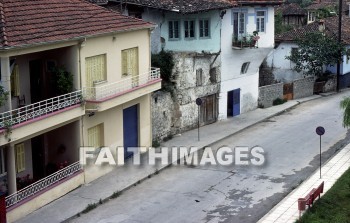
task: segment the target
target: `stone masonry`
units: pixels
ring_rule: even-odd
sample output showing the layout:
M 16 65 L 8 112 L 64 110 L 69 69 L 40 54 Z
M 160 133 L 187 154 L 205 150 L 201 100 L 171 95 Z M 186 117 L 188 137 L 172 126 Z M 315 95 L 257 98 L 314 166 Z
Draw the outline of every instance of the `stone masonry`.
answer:
M 311 96 L 313 95 L 315 78 L 313 77 L 308 77 L 306 78 L 298 79 L 293 81 L 293 98 L 296 99 Z
M 259 106 L 263 106 L 264 108 L 271 107 L 273 104 L 273 100 L 277 99 L 278 98 L 283 98 L 283 83 L 279 83 L 277 84 L 269 85 L 261 87 L 259 87 Z
M 195 102 L 196 99 L 202 97 L 215 94 L 219 95 L 220 89 L 220 55 L 203 53 L 173 53 L 175 65 L 173 69 L 172 81 L 174 87 L 172 93 L 168 91 L 163 90 L 153 93 L 152 98 L 152 125 L 153 141 L 161 141 L 165 138 L 197 127 L 198 113 L 198 107 Z

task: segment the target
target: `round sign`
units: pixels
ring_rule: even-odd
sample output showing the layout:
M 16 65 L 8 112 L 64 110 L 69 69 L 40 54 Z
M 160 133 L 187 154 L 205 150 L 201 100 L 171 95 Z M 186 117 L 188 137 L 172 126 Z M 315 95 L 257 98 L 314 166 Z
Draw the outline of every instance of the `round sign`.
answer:
M 316 128 L 316 133 L 321 136 L 322 135 L 325 133 L 325 129 L 321 126 L 320 126 Z
M 202 99 L 201 98 L 198 98 L 196 99 L 196 103 L 199 107 L 202 103 Z

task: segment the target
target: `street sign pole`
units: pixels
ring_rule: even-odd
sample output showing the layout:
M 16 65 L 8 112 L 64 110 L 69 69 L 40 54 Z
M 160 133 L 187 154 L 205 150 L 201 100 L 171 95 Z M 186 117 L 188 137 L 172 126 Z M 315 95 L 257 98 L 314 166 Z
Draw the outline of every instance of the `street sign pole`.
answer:
M 200 141 L 200 129 L 199 131 L 200 125 L 200 106 L 201 106 L 203 102 L 201 98 L 197 98 L 196 101 L 197 106 L 198 104 L 198 141 Z
M 319 146 L 320 150 L 319 156 L 320 164 L 320 180 L 321 178 L 321 164 L 322 166 L 321 157 L 321 136 L 325 133 L 325 129 L 321 126 L 320 126 L 316 128 L 316 134 L 320 136 L 320 148 Z

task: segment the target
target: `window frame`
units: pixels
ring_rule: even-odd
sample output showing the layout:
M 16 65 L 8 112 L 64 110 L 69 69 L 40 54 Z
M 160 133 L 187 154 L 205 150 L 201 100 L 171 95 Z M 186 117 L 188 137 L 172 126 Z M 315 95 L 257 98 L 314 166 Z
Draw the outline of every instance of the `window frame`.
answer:
M 256 15 L 255 13 L 256 18 L 255 19 L 256 27 L 256 31 L 258 31 L 260 33 L 265 33 L 266 31 L 267 15 L 267 11 L 265 10 L 256 10 Z M 265 14 L 263 15 L 258 15 L 259 12 L 263 12 Z M 262 31 L 261 29 L 262 25 L 261 27 L 262 24 L 264 29 Z
M 183 22 L 184 34 L 184 38 L 185 40 L 194 39 L 196 38 L 196 23 L 195 19 L 185 19 Z M 191 36 L 191 32 L 193 32 L 193 36 Z M 191 22 L 193 26 L 193 27 L 190 26 Z M 186 32 L 189 36 L 186 37 Z M 187 29 L 186 27 L 187 25 Z
M 135 47 L 129 48 L 121 50 L 121 71 L 122 77 L 127 77 L 132 76 L 132 77 L 140 75 L 139 74 L 139 47 L 137 46 Z M 125 72 L 125 67 L 126 65 L 126 70 L 130 70 L 130 67 L 128 66 L 135 63 L 135 71 L 131 73 L 127 72 Z M 127 61 L 132 57 L 128 54 L 132 51 L 136 51 L 134 52 L 133 52 L 135 56 L 135 61 Z M 127 53 L 126 64 L 124 62 L 124 53 Z
M 16 144 L 14 150 L 15 148 L 15 152 L 16 158 L 15 156 L 16 166 L 16 173 L 19 173 L 25 171 L 26 167 L 25 152 L 25 148 L 24 143 L 18 143 L 20 144 Z
M 102 54 L 86 57 L 85 58 L 85 66 L 86 86 L 89 87 L 94 87 L 96 84 L 107 81 L 107 54 L 105 53 L 106 54 Z M 100 76 L 102 77 L 101 79 L 92 81 L 92 86 L 88 86 L 88 79 L 90 79 L 86 76 L 88 76 L 87 68 L 88 64 L 88 60 L 95 58 L 97 58 L 98 57 L 102 57 L 104 61 L 104 67 L 103 69 L 104 73 Z
M 199 38 L 202 39 L 206 39 L 211 38 L 211 30 L 210 19 L 206 18 L 203 18 L 198 20 L 198 28 Z M 209 23 L 208 24 L 208 26 L 209 27 L 205 28 L 205 22 Z M 205 30 L 207 29 L 208 34 L 206 37 L 205 33 Z M 203 28 L 200 27 L 203 26 Z
M 246 74 L 249 68 L 250 64 L 249 60 L 248 62 L 245 62 L 242 64 L 240 74 Z
M 169 20 L 168 23 L 168 39 L 173 41 L 180 40 L 181 34 L 181 24 L 180 20 Z M 176 33 L 176 30 L 174 26 L 175 25 L 174 22 L 176 22 L 178 27 L 177 28 L 177 36 L 179 37 L 174 37 Z M 172 25 L 169 24 L 171 23 Z

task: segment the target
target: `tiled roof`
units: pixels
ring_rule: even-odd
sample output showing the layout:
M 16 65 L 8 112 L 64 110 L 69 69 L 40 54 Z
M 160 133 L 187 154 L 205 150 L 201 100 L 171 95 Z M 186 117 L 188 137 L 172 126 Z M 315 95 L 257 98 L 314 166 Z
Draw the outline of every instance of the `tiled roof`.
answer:
M 83 0 L 0 0 L 0 49 L 15 47 L 23 47 L 27 45 L 48 43 L 49 42 L 56 42 L 84 37 L 93 36 L 116 32 L 153 27 L 153 24 L 134 18 L 124 16 Z
M 322 1 L 316 2 L 312 4 L 305 8 L 308 10 L 316 10 L 318 9 L 330 7 L 331 8 L 336 8 L 338 6 L 339 2 L 339 0 L 325 0 L 327 1 Z M 347 5 L 350 3 L 345 0 L 343 0 L 342 3 L 342 7 L 343 11 L 344 11 L 348 10 L 349 6 Z
M 108 0 L 88 0 L 89 2 L 99 5 L 103 5 L 108 3 Z
M 276 34 L 275 41 L 277 42 L 281 42 L 285 41 L 294 42 L 296 39 L 301 38 L 307 33 L 315 32 L 319 32 L 319 24 L 318 22 L 314 22 L 299 28 L 277 35 Z M 337 39 L 338 33 L 338 17 L 334 16 L 336 17 L 331 17 L 327 18 L 324 20 L 325 30 L 325 34 L 333 38 Z M 343 15 L 342 20 L 342 42 L 346 44 L 350 45 L 350 18 Z
M 281 4 L 284 0 L 126 0 L 122 2 L 124 3 L 136 5 L 164 10 L 171 11 L 180 12 L 184 14 L 193 13 L 211 10 L 220 9 L 225 9 L 235 7 L 239 5 L 245 5 L 258 4 L 262 5 L 273 4 Z
M 295 3 L 291 3 L 289 4 L 283 4 L 275 8 L 275 13 L 282 13 L 283 16 L 294 15 L 299 15 L 303 16 L 307 14 L 307 11 L 304 9 L 300 7 L 301 6 Z

